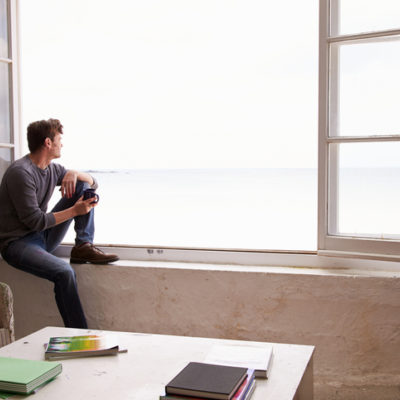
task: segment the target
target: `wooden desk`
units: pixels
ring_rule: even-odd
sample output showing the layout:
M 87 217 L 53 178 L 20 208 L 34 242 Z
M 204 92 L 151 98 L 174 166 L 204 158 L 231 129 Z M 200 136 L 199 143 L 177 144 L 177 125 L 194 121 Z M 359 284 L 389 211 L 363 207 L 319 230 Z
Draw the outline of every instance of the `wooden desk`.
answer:
M 164 394 L 164 386 L 190 361 L 202 362 L 214 344 L 231 344 L 238 343 L 262 346 L 266 343 L 174 336 L 119 332 L 113 332 L 118 336 L 121 346 L 128 349 L 128 353 L 123 353 L 113 356 L 92 357 L 62 361 L 63 371 L 56 379 L 43 387 L 34 396 L 34 400 L 61 400 L 66 399 L 83 400 L 96 399 L 103 400 L 107 399 L 158 400 L 160 394 Z M 251 400 L 313 400 L 313 370 L 312 361 L 314 346 L 273 344 L 273 359 L 269 380 L 257 379 L 257 385 Z M 44 345 L 51 336 L 68 336 L 103 332 L 101 331 L 51 327 L 46 327 L 0 349 L 0 356 L 38 360 L 44 360 Z M 26 397 L 14 395 L 11 399 L 26 399 Z

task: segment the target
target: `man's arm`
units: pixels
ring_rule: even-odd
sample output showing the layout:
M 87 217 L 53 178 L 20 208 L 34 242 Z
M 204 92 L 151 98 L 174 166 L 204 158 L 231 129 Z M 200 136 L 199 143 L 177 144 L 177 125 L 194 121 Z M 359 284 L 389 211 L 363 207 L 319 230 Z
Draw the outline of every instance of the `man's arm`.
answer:
M 96 184 L 96 182 L 90 174 L 73 170 L 68 170 L 64 176 L 61 185 L 61 193 L 63 197 L 71 198 L 75 191 L 77 180 L 89 183 L 90 187 Z
M 52 213 L 47 213 L 40 208 L 37 197 L 37 187 L 34 178 L 26 170 L 19 168 L 13 168 L 7 175 L 7 179 L 6 183 L 7 187 L 7 197 L 10 201 L 10 212 L 16 213 L 16 217 L 13 222 L 14 226 L 22 232 L 37 231 L 41 231 L 54 226 L 55 220 Z
M 91 198 L 85 200 L 81 197 L 73 206 L 67 209 L 57 212 L 53 213 L 55 220 L 55 224 L 57 225 L 68 220 L 73 218 L 78 215 L 83 215 L 88 213 L 91 209 L 97 205 L 97 203 L 93 203 L 93 199 Z
M 51 213 L 47 213 L 40 208 L 37 198 L 37 187 L 32 176 L 24 170 L 20 169 L 12 169 L 7 176 L 7 182 L 8 196 L 17 215 L 18 220 L 20 221 L 22 230 L 35 231 L 42 231 L 72 218 L 78 215 L 83 215 L 89 212 L 96 204 L 90 204 L 94 199 L 90 199 L 83 201 L 81 197 L 71 208 L 59 212 Z M 89 174 L 85 174 L 81 175 L 76 172 L 76 178 L 81 178 L 86 179 L 89 184 L 93 182 Z M 74 178 L 75 174 L 67 172 L 64 177 L 68 174 L 70 178 Z
M 78 170 L 78 180 L 83 181 L 88 183 L 92 186 L 95 182 L 94 178 L 89 174 L 84 172 L 79 172 Z

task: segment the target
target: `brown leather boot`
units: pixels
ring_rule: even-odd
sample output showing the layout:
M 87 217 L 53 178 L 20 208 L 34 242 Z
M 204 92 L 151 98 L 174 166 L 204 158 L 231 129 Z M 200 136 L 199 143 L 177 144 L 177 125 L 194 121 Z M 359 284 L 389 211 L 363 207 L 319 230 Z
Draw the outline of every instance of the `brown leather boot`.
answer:
M 109 254 L 105 253 L 96 247 L 91 243 L 87 242 L 77 246 L 74 246 L 71 251 L 70 260 L 71 263 L 78 263 L 82 264 L 82 263 L 105 264 L 110 263 L 119 260 L 119 257 L 115 254 Z

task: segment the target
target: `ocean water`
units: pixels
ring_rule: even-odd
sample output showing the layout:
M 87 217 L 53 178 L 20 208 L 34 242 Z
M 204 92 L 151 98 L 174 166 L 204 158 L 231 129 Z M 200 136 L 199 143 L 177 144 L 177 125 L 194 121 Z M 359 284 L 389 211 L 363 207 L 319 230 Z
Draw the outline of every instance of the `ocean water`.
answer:
M 96 208 L 96 243 L 148 246 L 161 246 L 199 248 L 294 250 L 317 250 L 317 169 L 201 169 L 195 170 L 137 170 L 115 171 L 90 171 L 99 180 L 100 203 Z M 400 169 L 382 169 L 377 170 L 359 169 L 346 169 L 339 174 L 338 207 L 339 211 L 338 226 L 341 233 L 361 233 L 374 234 L 380 237 L 398 237 L 400 225 L 400 187 L 399 183 Z M 71 228 L 65 241 L 73 243 L 74 235 Z
M 371 236 L 384 239 L 400 239 L 400 168 L 395 167 L 393 168 L 344 168 L 339 171 L 339 181 L 337 197 L 338 201 L 338 231 L 345 234 L 359 236 Z
M 317 174 L 315 169 L 227 169 L 216 170 L 136 170 L 114 171 L 89 171 L 99 180 L 100 203 L 95 209 L 96 227 L 95 242 L 99 244 L 123 244 L 128 245 L 215 248 L 310 250 L 316 249 L 317 221 Z M 74 233 L 71 227 L 64 241 L 73 243 Z

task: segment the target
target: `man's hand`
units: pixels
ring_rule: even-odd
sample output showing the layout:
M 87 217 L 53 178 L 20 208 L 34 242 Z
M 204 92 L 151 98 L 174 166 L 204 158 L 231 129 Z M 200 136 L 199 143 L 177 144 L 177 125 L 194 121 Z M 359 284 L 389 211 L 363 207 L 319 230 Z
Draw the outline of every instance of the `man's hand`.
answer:
M 84 215 L 88 213 L 93 207 L 97 206 L 98 203 L 93 203 L 93 198 L 88 198 L 90 199 L 83 200 L 83 195 L 74 205 L 73 207 L 75 211 L 76 215 Z
M 61 211 L 54 213 L 55 220 L 57 225 L 68 220 L 73 218 L 78 215 L 84 215 L 88 213 L 91 209 L 95 207 L 99 203 L 93 203 L 93 197 L 83 201 L 83 196 L 82 195 L 81 198 L 71 207 Z
M 68 170 L 65 175 L 62 181 L 61 186 L 61 192 L 62 196 L 67 198 L 71 198 L 75 192 L 77 180 L 78 178 L 78 172 L 73 170 Z

